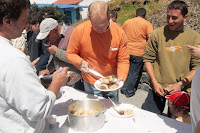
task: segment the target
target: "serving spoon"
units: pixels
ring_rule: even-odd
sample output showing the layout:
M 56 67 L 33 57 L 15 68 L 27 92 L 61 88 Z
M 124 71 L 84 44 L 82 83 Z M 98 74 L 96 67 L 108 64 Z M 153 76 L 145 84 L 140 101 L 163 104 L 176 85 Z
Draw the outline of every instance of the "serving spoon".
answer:
M 108 97 L 108 98 L 115 107 L 116 108 L 112 108 L 116 110 L 119 115 L 124 115 L 124 111 L 120 110 L 116 104 L 109 98 L 111 97 Z
M 89 68 L 89 72 L 93 74 L 102 78 L 105 76 L 102 75 L 98 72 L 94 70 L 90 69 Z

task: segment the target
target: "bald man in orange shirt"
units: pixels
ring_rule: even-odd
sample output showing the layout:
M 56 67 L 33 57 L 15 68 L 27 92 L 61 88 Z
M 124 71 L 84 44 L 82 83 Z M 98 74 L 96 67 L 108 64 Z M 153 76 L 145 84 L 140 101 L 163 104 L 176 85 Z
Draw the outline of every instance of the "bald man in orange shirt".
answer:
M 101 1 L 96 1 L 91 4 L 88 9 L 89 13 L 89 20 L 77 26 L 74 30 L 71 36 L 66 54 L 66 59 L 82 71 L 82 76 L 84 80 L 84 88 L 87 93 L 94 94 L 105 97 L 109 97 L 113 100 L 118 101 L 118 90 L 115 91 L 105 92 L 98 91 L 94 86 L 95 81 L 100 78 L 93 75 L 89 72 L 89 68 L 91 69 L 95 68 L 96 71 L 100 73 L 104 76 L 107 76 L 113 74 L 120 80 L 125 81 L 127 77 L 129 69 L 129 57 L 126 44 L 127 43 L 126 36 L 122 28 L 113 22 L 109 21 L 110 20 L 109 13 L 109 9 L 106 3 Z

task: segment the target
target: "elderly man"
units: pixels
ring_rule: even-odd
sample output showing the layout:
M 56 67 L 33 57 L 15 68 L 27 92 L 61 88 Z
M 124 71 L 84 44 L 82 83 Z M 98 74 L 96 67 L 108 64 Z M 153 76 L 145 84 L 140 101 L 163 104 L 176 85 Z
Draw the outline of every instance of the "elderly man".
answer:
M 24 53 L 13 47 L 10 40 L 21 36 L 24 29 L 28 23 L 29 10 L 30 4 L 29 0 L 1 0 L 0 3 L 0 57 L 0 63 L 0 113 L 0 120 L 2 120 L 0 127 L 0 132 L 5 133 L 40 133 L 44 128 L 45 122 L 45 118 L 48 117 L 51 111 L 59 92 L 61 86 L 65 84 L 68 78 L 66 72 L 67 74 L 67 68 L 60 69 L 54 73 L 52 82 L 48 89 L 46 89 L 42 86 L 38 77 L 35 73 L 33 67 L 31 63 Z
M 105 97 L 109 97 L 118 102 L 118 90 L 114 91 L 106 92 L 99 91 L 95 89 L 94 84 L 98 77 L 96 77 L 89 72 L 89 68 L 95 68 L 97 72 L 101 73 L 102 75 L 107 76 L 113 74 L 119 79 L 125 81 L 128 73 L 129 67 L 129 56 L 127 51 L 126 42 L 127 44 L 126 36 L 123 30 L 116 24 L 110 20 L 109 15 L 109 9 L 106 3 L 101 1 L 96 1 L 91 4 L 88 9 L 89 13 L 89 20 L 77 26 L 74 30 L 71 36 L 68 48 L 66 54 L 66 58 L 73 64 L 82 71 L 82 76 L 84 80 L 84 88 L 87 93 L 96 94 Z
M 143 56 L 146 69 L 151 79 L 153 87 L 153 92 L 149 91 L 150 94 L 153 95 L 154 100 L 159 110 L 157 113 L 162 114 L 165 106 L 165 94 L 172 94 L 177 91 L 183 90 L 188 92 L 190 89 L 190 84 L 197 68 L 199 64 L 200 60 L 192 57 L 189 51 L 185 45 L 200 45 L 200 38 L 199 34 L 195 31 L 184 25 L 187 18 L 188 8 L 187 4 L 183 1 L 177 1 L 179 0 L 171 2 L 168 6 L 167 11 L 167 21 L 168 25 L 159 28 L 154 31 L 151 35 L 148 41 L 145 52 L 144 56 Z M 152 62 L 155 62 L 153 67 Z
M 44 45 L 48 46 L 48 50 L 51 54 L 49 61 L 48 65 L 47 63 L 47 67 L 45 70 L 41 71 L 41 75 L 48 75 L 61 67 L 62 67 L 66 66 L 70 68 L 68 69 L 74 71 L 79 72 L 79 70 L 75 68 L 72 64 L 68 63 L 68 62 L 65 57 L 66 50 L 68 45 L 69 39 L 74 28 L 69 26 L 67 26 L 63 23 L 59 24 L 58 23 L 55 19 L 51 18 L 46 18 L 41 22 L 40 27 L 40 31 L 37 37 L 38 40 L 42 40 L 44 39 L 46 40 L 46 44 Z

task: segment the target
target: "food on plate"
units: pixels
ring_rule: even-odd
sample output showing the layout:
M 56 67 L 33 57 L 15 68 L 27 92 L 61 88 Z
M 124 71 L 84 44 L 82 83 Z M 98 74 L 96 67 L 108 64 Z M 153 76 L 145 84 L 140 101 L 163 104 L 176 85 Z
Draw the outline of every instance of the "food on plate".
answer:
M 133 115 L 133 110 L 131 109 L 127 109 L 123 110 L 124 114 L 122 115 L 126 116 Z
M 110 84 L 114 81 L 115 77 L 114 75 L 109 75 L 111 76 L 103 77 L 102 79 L 103 83 L 108 84 Z
M 102 79 L 102 83 L 96 85 L 99 89 L 106 90 L 111 90 L 116 88 L 120 85 L 116 82 L 115 81 L 115 76 L 113 75 L 109 75 L 111 76 L 103 77 Z
M 79 110 L 77 111 L 71 111 L 71 114 L 79 116 L 84 116 L 93 115 L 99 113 L 99 111 L 97 110 Z
M 67 84 L 70 84 L 75 81 L 78 75 L 77 75 L 73 72 L 72 71 L 70 72 L 69 73 Z

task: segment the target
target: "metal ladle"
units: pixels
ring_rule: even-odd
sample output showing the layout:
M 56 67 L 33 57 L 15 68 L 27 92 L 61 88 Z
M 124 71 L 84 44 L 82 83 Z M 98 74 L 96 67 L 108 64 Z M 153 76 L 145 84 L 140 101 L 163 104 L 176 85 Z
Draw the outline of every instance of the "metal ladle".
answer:
M 124 111 L 123 110 L 119 110 L 118 106 L 109 98 L 111 97 L 108 97 L 108 98 L 115 107 L 116 108 L 112 108 L 116 110 L 119 115 L 124 115 Z

